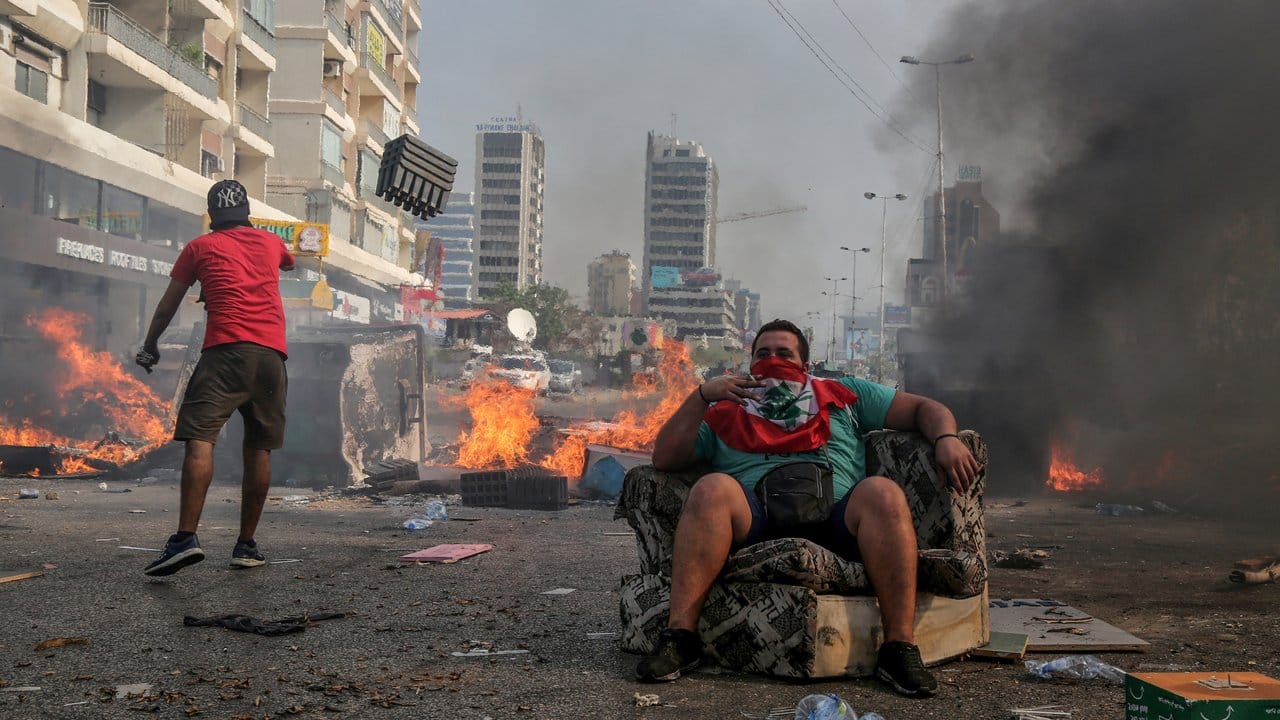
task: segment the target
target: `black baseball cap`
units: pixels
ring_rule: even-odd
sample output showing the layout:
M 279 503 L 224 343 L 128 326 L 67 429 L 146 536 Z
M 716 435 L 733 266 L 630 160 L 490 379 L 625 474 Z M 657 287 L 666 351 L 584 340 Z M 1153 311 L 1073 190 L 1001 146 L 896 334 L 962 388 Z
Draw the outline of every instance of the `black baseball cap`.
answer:
M 234 222 L 248 222 L 250 211 L 247 191 L 242 184 L 234 180 L 222 180 L 213 184 L 208 193 L 207 198 L 208 210 L 211 226 L 217 226 Z

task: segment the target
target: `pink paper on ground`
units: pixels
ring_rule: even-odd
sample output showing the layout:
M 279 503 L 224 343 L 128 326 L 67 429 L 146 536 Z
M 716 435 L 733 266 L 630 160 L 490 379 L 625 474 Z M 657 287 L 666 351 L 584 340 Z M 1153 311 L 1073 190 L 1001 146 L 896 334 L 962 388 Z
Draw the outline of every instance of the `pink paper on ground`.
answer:
M 399 558 L 401 562 L 417 562 L 452 563 L 490 550 L 494 547 L 490 544 L 443 544 L 404 555 Z

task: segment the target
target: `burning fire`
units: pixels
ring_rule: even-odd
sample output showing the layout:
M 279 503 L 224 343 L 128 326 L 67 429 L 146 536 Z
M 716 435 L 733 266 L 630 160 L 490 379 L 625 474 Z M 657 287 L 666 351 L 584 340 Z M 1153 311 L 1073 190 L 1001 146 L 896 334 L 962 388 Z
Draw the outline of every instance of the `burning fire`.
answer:
M 1054 443 L 1051 453 L 1051 465 L 1046 485 L 1050 489 L 1067 492 L 1078 492 L 1101 486 L 1105 482 L 1102 469 L 1098 468 L 1086 473 L 1079 469 L 1072 460 L 1069 453 L 1059 443 Z
M 477 469 L 512 468 L 528 462 L 530 442 L 540 425 L 535 413 L 535 391 L 518 388 L 501 379 L 486 377 L 474 383 L 458 402 L 464 403 L 472 418 L 472 431 L 460 433 L 457 465 Z
M 59 470 L 62 474 L 91 471 L 95 469 L 87 460 L 101 460 L 119 465 L 135 459 L 168 441 L 170 433 L 167 405 L 108 353 L 89 349 L 83 338 L 83 327 L 89 323 L 85 316 L 58 308 L 52 308 L 27 318 L 27 324 L 53 345 L 60 364 L 51 372 L 58 405 L 55 413 L 46 409 L 34 414 L 45 417 L 79 418 L 85 416 L 100 417 L 105 429 L 137 441 L 133 443 L 79 440 L 67 437 L 27 419 L 16 422 L 0 415 L 0 444 L 33 446 L 54 445 L 78 451 L 63 458 Z
M 637 374 L 628 398 L 634 400 L 651 397 L 655 393 L 663 393 L 658 404 L 646 413 L 631 409 L 622 411 L 609 423 L 588 424 L 573 428 L 557 442 L 551 454 L 538 460 L 531 460 L 529 446 L 540 425 L 535 413 L 534 392 L 516 388 L 501 380 L 489 379 L 478 381 L 457 401 L 466 406 L 472 418 L 472 432 L 460 434 L 457 465 L 474 469 L 512 468 L 530 462 L 574 479 L 581 473 L 587 444 L 601 444 L 629 450 L 644 450 L 650 448 L 660 428 L 695 388 L 696 382 L 688 348 L 681 342 L 669 341 L 662 346 L 660 362 L 655 375 Z

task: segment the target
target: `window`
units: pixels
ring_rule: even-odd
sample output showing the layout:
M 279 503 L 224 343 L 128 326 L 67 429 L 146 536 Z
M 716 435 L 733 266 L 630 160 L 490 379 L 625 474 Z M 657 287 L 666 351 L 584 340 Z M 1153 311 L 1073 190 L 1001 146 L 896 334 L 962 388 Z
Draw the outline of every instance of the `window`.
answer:
M 146 203 L 146 221 L 143 237 L 146 242 L 163 246 L 178 248 L 201 233 L 202 220 L 198 216 L 184 212 L 152 200 Z
M 376 194 L 380 161 L 374 153 L 367 149 L 362 149 L 359 153 L 358 177 L 359 195 L 365 198 L 375 197 Z
M 521 163 L 483 163 L 482 168 L 484 172 L 518 173 L 521 172 Z
M 76 174 L 54 165 L 45 165 L 42 192 L 43 199 L 40 214 L 66 222 L 96 229 L 100 229 L 99 212 L 99 182 Z
M 677 149 L 675 153 L 676 157 L 690 157 L 690 149 Z
M 215 174 L 221 171 L 221 162 L 219 157 L 213 153 L 203 149 L 201 150 L 200 171 L 205 178 L 211 178 Z
M 145 203 L 143 197 L 105 183 L 102 187 L 102 215 L 103 229 L 109 233 L 123 237 L 141 240 Z
M 33 158 L 12 151 L 0 146 L 0 168 L 4 169 L 0 174 L 0 207 L 34 213 L 37 194 L 35 183 L 38 162 Z
M 21 61 L 16 61 L 15 88 L 20 92 L 42 103 L 48 103 L 48 76 L 46 72 Z
M 101 120 L 101 116 L 106 113 L 107 99 L 106 87 L 103 85 L 92 80 L 88 80 L 87 89 L 87 121 L 96 126 L 100 126 Z
M 342 133 L 327 119 L 322 123 L 321 156 L 322 162 L 332 168 L 342 171 Z

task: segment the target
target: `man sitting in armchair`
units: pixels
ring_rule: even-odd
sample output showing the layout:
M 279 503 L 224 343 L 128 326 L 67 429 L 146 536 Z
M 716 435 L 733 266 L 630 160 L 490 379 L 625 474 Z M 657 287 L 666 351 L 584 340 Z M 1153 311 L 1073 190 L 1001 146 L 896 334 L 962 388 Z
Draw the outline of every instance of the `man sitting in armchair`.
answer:
M 698 665 L 703 651 L 697 624 L 709 591 L 733 551 L 775 537 L 804 537 L 865 565 L 880 607 L 885 639 L 877 655 L 876 676 L 903 695 L 926 696 L 935 693 L 937 683 L 924 666 L 913 636 L 917 567 L 916 535 L 904 493 L 889 477 L 865 477 L 864 434 L 879 429 L 916 430 L 934 443 L 936 463 L 952 489 L 964 493 L 979 471 L 979 463 L 957 437 L 955 416 L 940 402 L 855 378 L 825 380 L 809 375 L 809 344 L 799 328 L 787 320 L 774 320 L 761 327 L 753 343 L 751 375 L 722 375 L 699 386 L 664 425 L 655 440 L 652 462 L 656 469 L 669 472 L 703 464 L 713 469 L 693 485 L 676 527 L 672 564 L 669 620 L 652 653 L 637 664 L 638 679 L 651 682 L 671 681 Z

